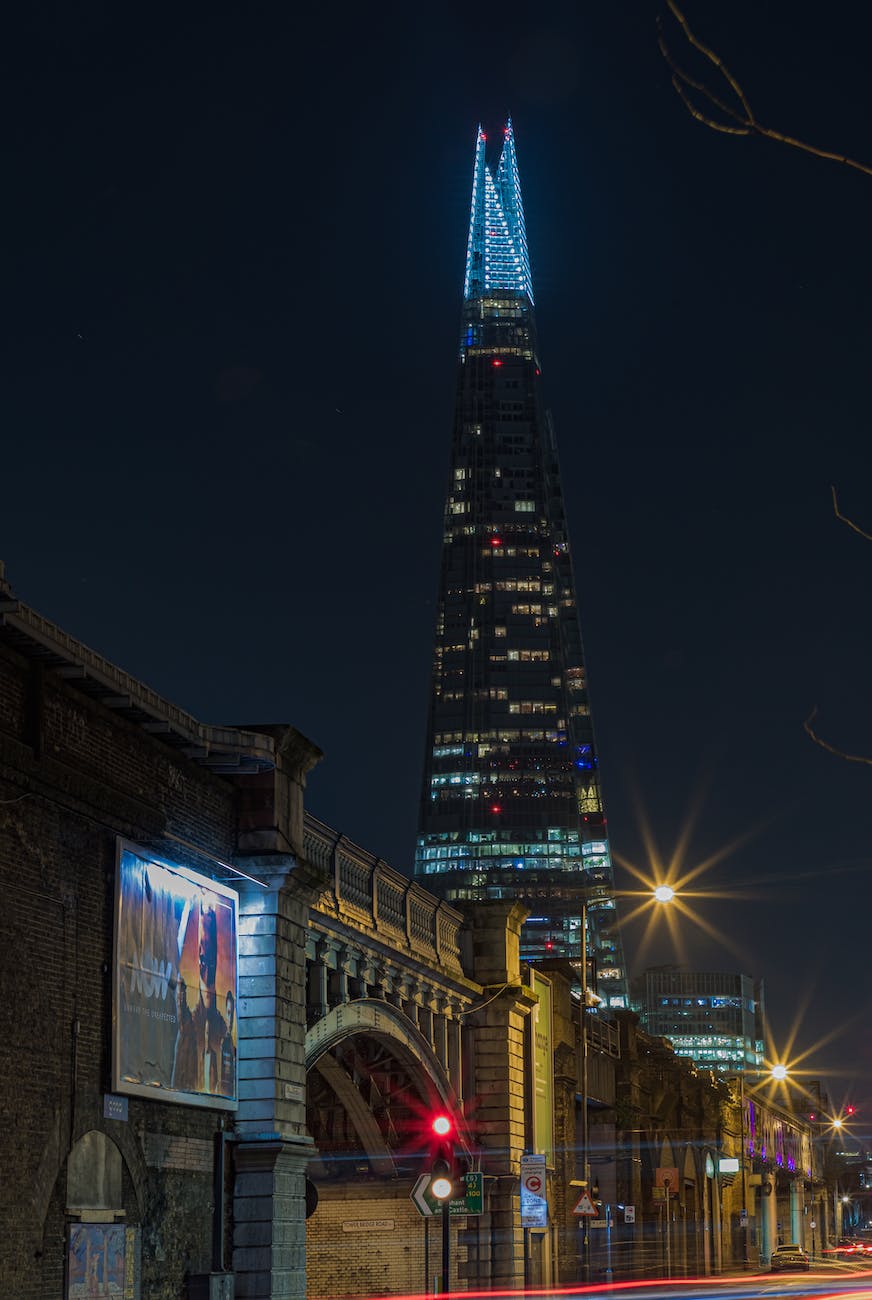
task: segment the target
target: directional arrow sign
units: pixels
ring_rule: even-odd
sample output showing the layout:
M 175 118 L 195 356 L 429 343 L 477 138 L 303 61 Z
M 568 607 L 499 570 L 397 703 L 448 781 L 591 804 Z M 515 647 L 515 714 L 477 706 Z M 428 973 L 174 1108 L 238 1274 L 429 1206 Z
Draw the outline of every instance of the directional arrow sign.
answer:
M 428 1172 L 419 1176 L 410 1194 L 412 1200 L 422 1217 L 432 1217 L 435 1213 L 435 1200 L 425 1196 L 431 1180 L 431 1176 Z
M 465 1192 L 464 1197 L 452 1198 L 449 1202 L 449 1215 L 453 1217 L 483 1213 L 483 1177 L 481 1173 L 468 1173 L 464 1176 Z M 441 1213 L 442 1203 L 429 1192 L 432 1175 L 427 1172 L 419 1176 L 409 1195 L 422 1217 L 432 1217 Z

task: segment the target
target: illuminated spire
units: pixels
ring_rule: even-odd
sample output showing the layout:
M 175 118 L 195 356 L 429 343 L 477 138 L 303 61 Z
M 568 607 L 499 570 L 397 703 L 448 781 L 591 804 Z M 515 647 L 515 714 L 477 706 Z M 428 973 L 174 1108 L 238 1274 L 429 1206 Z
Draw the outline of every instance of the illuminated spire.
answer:
M 465 299 L 478 297 L 495 289 L 508 289 L 525 293 L 533 303 L 532 283 L 520 185 L 512 125 L 510 119 L 505 127 L 503 148 L 496 173 L 492 173 L 485 161 L 486 136 L 479 125 L 477 134 L 464 291 Z

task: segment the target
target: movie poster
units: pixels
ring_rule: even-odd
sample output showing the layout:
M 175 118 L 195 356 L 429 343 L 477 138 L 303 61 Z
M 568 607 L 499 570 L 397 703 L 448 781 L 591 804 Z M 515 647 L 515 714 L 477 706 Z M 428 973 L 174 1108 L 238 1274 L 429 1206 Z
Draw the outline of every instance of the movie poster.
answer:
M 193 1105 L 234 1109 L 237 1095 L 237 933 L 238 893 L 187 868 L 152 859 L 147 851 L 119 841 L 115 949 L 114 1088 L 119 1091 Z

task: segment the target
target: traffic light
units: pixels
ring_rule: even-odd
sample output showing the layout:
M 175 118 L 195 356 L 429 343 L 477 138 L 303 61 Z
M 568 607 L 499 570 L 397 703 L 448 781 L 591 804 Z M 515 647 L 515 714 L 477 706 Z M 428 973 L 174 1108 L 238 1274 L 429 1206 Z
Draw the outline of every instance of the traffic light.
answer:
M 845 1114 L 852 1117 L 855 1113 L 855 1107 L 852 1105 L 848 1105 L 845 1109 Z
M 440 1202 L 446 1201 L 453 1196 L 457 1182 L 454 1151 L 455 1139 L 455 1122 L 446 1111 L 438 1111 L 431 1120 L 431 1157 L 430 1168 L 431 1178 L 429 1191 Z

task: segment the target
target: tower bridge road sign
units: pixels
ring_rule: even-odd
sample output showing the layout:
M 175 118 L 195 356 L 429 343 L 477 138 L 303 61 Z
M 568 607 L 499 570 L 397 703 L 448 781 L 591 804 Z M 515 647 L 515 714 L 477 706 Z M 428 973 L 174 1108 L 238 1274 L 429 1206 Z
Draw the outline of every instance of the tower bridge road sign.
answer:
M 479 1172 L 468 1172 L 463 1178 L 466 1194 L 462 1197 L 452 1198 L 449 1202 L 449 1215 L 453 1217 L 458 1216 L 477 1215 L 483 1213 L 483 1174 Z M 441 1213 L 442 1202 L 430 1194 L 429 1189 L 432 1178 L 431 1173 L 424 1173 L 419 1176 L 410 1193 L 410 1197 L 421 1216 L 427 1218 Z

